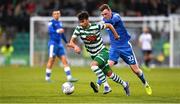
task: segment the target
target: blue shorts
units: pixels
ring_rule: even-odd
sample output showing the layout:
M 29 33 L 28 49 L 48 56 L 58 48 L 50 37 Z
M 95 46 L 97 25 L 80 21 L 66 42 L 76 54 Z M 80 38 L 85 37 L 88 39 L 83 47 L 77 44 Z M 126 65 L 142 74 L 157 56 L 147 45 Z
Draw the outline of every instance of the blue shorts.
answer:
M 62 45 L 48 44 L 48 49 L 49 57 L 52 57 L 65 55 L 65 53 L 63 45 Z
M 123 45 L 123 46 L 116 48 L 118 47 L 114 48 L 112 47 L 110 48 L 109 59 L 110 60 L 114 61 L 116 64 L 118 61 L 119 57 L 123 59 L 128 65 L 133 65 L 137 63 L 137 61 L 135 55 L 133 51 L 130 43 L 128 41 L 128 43 Z

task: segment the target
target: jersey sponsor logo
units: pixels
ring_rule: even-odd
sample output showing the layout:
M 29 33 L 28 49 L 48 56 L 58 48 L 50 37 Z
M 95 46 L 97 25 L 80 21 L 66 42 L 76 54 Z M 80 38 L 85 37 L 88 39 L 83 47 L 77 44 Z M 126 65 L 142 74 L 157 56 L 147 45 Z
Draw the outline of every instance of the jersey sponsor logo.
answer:
M 92 41 L 96 41 L 97 39 L 98 38 L 94 35 L 88 35 L 90 36 L 86 36 L 86 40 L 92 42 Z

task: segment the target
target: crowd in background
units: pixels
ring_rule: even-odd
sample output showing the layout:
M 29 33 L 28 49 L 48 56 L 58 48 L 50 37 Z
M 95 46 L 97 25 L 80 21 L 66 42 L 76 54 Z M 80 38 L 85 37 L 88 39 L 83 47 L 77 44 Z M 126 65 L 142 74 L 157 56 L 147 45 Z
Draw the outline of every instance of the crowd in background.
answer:
M 160 15 L 164 15 L 166 16 L 171 13 L 180 13 L 180 1 L 178 0 L 98 0 L 100 1 L 94 0 L 0 0 L 0 37 L 5 37 L 5 39 L 15 38 L 14 34 L 17 32 L 23 32 L 21 31 L 29 32 L 29 20 L 31 16 L 47 16 L 51 15 L 50 13 L 53 9 L 57 9 L 61 10 L 63 16 L 75 16 L 79 11 L 83 10 L 87 10 L 91 16 L 99 16 L 99 13 L 98 8 L 100 4 L 106 3 L 110 5 L 112 7 L 113 11 L 117 11 L 118 12 L 123 16 L 139 16 Z

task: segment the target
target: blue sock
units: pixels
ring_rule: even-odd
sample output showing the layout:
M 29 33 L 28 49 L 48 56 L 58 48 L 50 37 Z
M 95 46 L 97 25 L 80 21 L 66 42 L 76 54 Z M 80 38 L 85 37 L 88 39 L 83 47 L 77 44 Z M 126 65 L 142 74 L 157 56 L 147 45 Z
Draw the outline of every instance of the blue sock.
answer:
M 142 72 L 138 74 L 137 74 L 140 79 L 144 85 L 146 82 L 143 72 Z
M 46 73 L 46 76 L 49 77 L 50 77 L 51 73 Z
M 67 76 L 71 75 L 70 69 L 69 71 L 65 71 L 66 75 Z
M 70 67 L 64 67 L 64 70 L 68 80 L 72 78 L 71 73 Z
M 102 83 L 103 82 L 99 79 L 97 79 L 97 84 L 101 85 Z
M 46 75 L 45 79 L 48 80 L 50 80 L 51 72 L 52 72 L 51 69 L 47 68 L 46 71 Z

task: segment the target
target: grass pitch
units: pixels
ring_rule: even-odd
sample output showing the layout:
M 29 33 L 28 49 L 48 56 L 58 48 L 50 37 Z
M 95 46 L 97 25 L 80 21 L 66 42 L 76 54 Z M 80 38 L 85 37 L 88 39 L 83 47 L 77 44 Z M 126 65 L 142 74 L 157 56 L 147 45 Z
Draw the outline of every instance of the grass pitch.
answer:
M 28 67 L 0 67 L 0 103 L 180 103 L 180 69 L 171 69 L 161 68 L 159 71 L 157 68 L 153 69 L 149 72 L 145 72 L 145 75 L 149 82 L 154 93 L 150 96 L 147 95 L 140 81 L 136 76 L 130 69 L 126 68 L 113 68 L 113 70 L 125 80 L 130 82 L 130 86 L 131 96 L 125 96 L 125 94 L 122 87 L 116 83 L 115 83 L 108 79 L 109 84 L 112 88 L 112 92 L 106 95 L 103 95 L 103 88 L 102 86 L 99 93 L 94 93 L 92 89 L 91 89 L 89 85 L 90 81 L 95 81 L 96 77 L 89 67 L 72 67 L 72 75 L 80 80 L 76 83 L 74 83 L 75 88 L 75 92 L 71 95 L 67 95 L 63 94 L 61 90 L 61 86 L 66 80 L 65 74 L 62 68 L 55 67 L 52 73 L 52 82 L 50 83 L 45 82 L 44 78 L 45 76 L 45 67 L 36 67 L 32 68 Z

